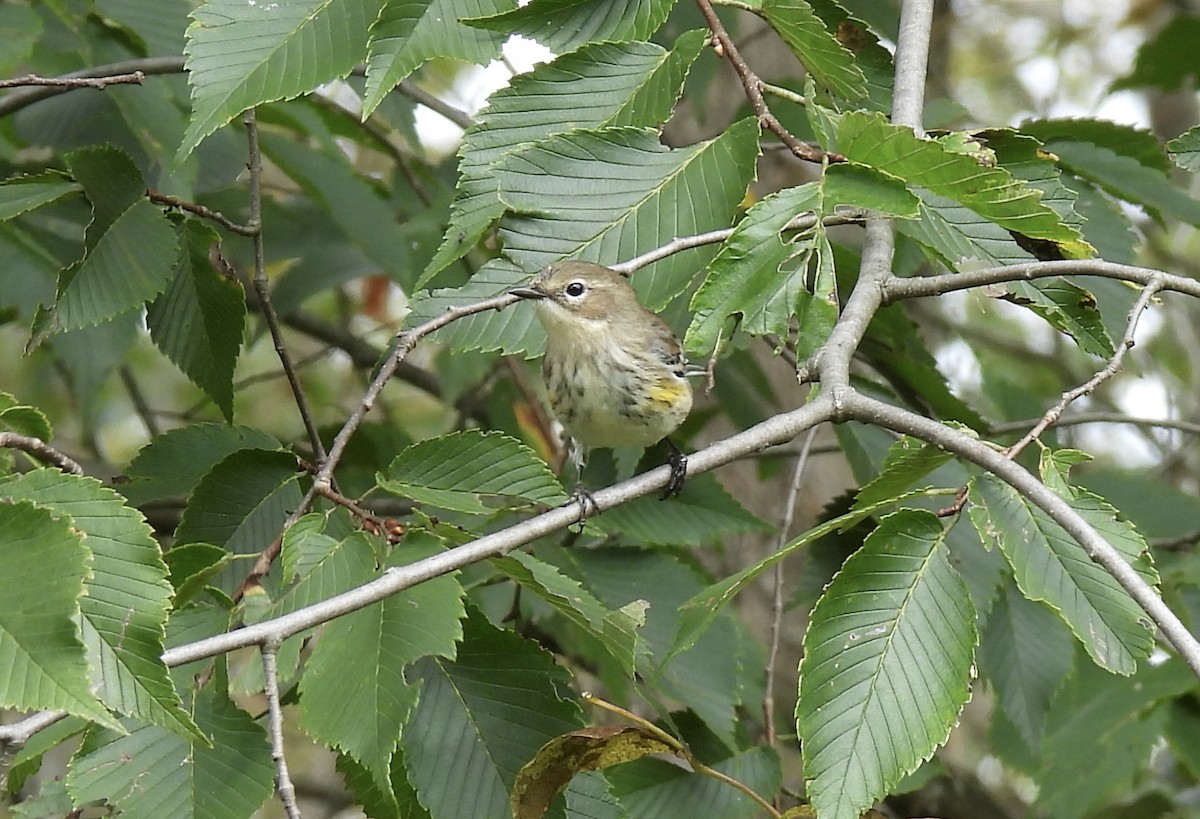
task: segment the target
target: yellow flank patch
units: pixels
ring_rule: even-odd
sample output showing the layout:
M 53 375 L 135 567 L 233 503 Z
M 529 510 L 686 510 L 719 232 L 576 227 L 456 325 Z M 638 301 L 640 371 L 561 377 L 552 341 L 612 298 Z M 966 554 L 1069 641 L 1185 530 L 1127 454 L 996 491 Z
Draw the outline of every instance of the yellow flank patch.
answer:
M 660 405 L 666 410 L 673 407 L 683 398 L 689 387 L 684 383 L 660 379 L 647 390 L 652 403 Z

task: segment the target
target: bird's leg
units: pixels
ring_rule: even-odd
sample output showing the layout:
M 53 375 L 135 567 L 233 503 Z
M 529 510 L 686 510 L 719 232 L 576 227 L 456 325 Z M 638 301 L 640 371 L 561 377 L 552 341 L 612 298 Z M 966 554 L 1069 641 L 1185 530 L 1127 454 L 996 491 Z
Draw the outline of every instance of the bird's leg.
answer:
M 664 439 L 671 451 L 668 461 L 671 471 L 670 478 L 659 499 L 664 500 L 678 494 L 681 490 L 687 475 L 687 458 L 679 448 L 669 439 Z
M 571 457 L 576 469 L 576 478 L 577 482 L 570 502 L 578 502 L 580 509 L 580 515 L 576 525 L 582 530 L 587 518 L 599 514 L 600 510 L 595 500 L 585 487 L 583 480 L 583 474 L 586 461 L 586 450 L 577 440 L 569 439 Z

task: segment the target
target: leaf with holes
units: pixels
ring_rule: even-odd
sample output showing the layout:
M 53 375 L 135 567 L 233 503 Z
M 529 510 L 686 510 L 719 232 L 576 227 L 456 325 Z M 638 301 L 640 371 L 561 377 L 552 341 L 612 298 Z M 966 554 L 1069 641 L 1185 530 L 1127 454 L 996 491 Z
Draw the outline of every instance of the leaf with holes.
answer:
M 832 819 L 855 819 L 933 754 L 948 735 L 968 697 L 973 655 L 976 643 L 975 614 L 966 585 L 949 564 L 944 525 L 929 511 L 905 510 L 885 517 L 859 550 L 848 559 L 815 606 L 805 638 L 796 717 L 802 744 L 807 793 L 820 816 Z

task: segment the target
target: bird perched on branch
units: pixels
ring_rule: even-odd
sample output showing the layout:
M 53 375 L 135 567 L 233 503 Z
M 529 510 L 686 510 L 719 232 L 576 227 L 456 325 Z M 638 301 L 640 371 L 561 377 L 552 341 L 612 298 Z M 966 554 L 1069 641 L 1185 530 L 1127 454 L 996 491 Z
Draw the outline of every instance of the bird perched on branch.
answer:
M 586 449 L 596 447 L 649 446 L 667 438 L 685 420 L 692 406 L 692 389 L 685 376 L 686 363 L 679 339 L 662 319 L 642 306 L 628 280 L 609 268 L 588 262 L 568 260 L 549 265 L 527 286 L 512 289 L 511 294 L 535 301 L 538 318 L 546 331 L 547 340 L 542 372 L 552 410 L 573 441 L 572 456 L 581 475 Z M 672 477 L 661 497 L 677 494 L 686 476 L 686 459 L 670 440 Z

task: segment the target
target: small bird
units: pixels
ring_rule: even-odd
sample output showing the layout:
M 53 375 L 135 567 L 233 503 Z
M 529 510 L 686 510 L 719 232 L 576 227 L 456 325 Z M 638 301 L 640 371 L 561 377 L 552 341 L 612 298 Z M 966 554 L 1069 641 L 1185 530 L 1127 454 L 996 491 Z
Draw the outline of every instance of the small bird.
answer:
M 686 418 L 692 406 L 692 389 L 685 376 L 686 362 L 679 339 L 662 319 L 642 306 L 628 280 L 612 269 L 588 262 L 569 260 L 549 265 L 528 285 L 508 291 L 536 303 L 537 316 L 548 334 L 542 370 L 551 408 L 573 441 L 572 456 L 581 475 L 586 447 L 653 446 L 676 430 Z M 679 492 L 686 475 L 686 459 L 670 440 L 672 477 L 662 495 L 663 499 Z

